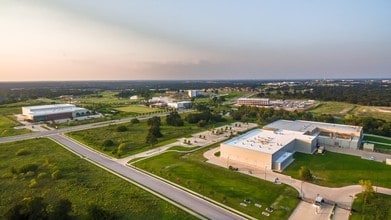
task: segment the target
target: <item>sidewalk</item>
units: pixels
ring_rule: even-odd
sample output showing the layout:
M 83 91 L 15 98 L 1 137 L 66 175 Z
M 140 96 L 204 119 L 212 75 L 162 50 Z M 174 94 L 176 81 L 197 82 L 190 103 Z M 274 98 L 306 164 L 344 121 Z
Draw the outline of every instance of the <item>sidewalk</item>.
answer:
M 223 130 L 224 132 L 220 134 L 214 134 L 209 130 L 197 133 L 188 138 L 179 138 L 176 142 L 146 151 L 140 153 L 116 160 L 119 163 L 126 165 L 128 161 L 138 158 L 142 158 L 155 156 L 162 153 L 166 151 L 171 147 L 176 146 L 189 147 L 189 150 L 195 147 L 205 147 L 224 140 L 229 139 L 229 134 L 231 131 L 234 133 L 242 132 L 258 127 L 258 125 L 254 123 L 246 123 L 236 122 L 229 125 L 222 126 L 212 129 L 215 130 Z M 190 144 L 185 144 L 184 141 L 190 141 Z M 232 127 L 229 129 L 225 130 L 226 127 Z

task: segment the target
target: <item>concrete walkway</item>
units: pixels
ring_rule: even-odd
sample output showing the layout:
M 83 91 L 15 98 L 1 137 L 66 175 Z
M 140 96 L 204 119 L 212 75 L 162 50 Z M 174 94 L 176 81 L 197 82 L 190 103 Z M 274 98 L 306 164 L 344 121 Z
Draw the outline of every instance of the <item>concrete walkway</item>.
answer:
M 314 200 L 318 194 L 330 203 L 334 203 L 338 204 L 337 208 L 335 212 L 334 219 L 348 219 L 350 214 L 350 209 L 355 195 L 362 191 L 362 187 L 359 185 L 353 185 L 344 187 L 336 188 L 325 187 L 302 181 L 280 173 L 274 172 L 269 169 L 262 169 L 251 167 L 241 164 L 232 162 L 216 156 L 214 154 L 220 150 L 219 146 L 204 153 L 204 157 L 208 159 L 207 162 L 226 168 L 231 165 L 231 166 L 239 168 L 239 172 L 261 179 L 273 182 L 278 178 L 279 182 L 289 185 L 297 190 L 303 198 Z M 310 203 L 302 201 L 297 208 L 292 214 L 290 218 L 299 220 L 304 219 L 329 219 L 332 209 L 333 208 L 327 205 L 318 210 Z M 391 195 L 391 189 L 374 186 L 375 191 L 386 194 Z
M 230 132 L 235 134 L 249 130 L 258 127 L 258 125 L 254 123 L 247 123 L 237 122 L 229 125 L 222 126 L 209 130 L 197 133 L 188 138 L 179 138 L 176 142 L 156 148 L 123 158 L 117 160 L 117 162 L 126 165 L 128 161 L 140 158 L 152 157 L 165 152 L 170 148 L 176 146 L 188 147 L 190 151 L 195 147 L 205 147 L 224 140 L 229 139 Z M 219 134 L 211 132 L 214 131 L 224 131 Z M 185 140 L 191 144 L 186 143 L 185 145 Z

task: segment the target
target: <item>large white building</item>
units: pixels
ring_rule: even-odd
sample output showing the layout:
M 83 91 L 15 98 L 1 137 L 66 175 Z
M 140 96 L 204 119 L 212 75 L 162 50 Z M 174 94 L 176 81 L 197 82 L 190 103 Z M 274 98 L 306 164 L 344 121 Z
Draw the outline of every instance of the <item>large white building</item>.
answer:
M 362 134 L 362 127 L 324 123 L 305 121 L 294 121 L 280 120 L 267 125 L 262 129 L 256 129 L 234 138 L 223 143 L 220 146 L 221 157 L 227 160 L 228 163 L 233 162 L 244 164 L 253 167 L 263 169 L 269 169 L 281 171 L 289 165 L 293 160 L 293 156 L 294 152 L 312 153 L 316 150 L 318 146 L 330 145 L 356 149 L 360 146 Z
M 81 116 L 89 115 L 90 113 L 91 112 L 87 109 L 74 106 L 76 105 L 68 104 L 55 104 L 51 105 L 47 105 L 29 106 L 22 107 L 22 114 L 27 118 L 25 119 L 30 120 L 34 122 L 55 120 L 64 119 L 70 118 L 70 119 Z
M 188 90 L 187 93 L 188 91 L 188 96 L 191 98 L 196 97 L 200 95 L 200 91 L 198 90 Z
M 167 105 L 169 107 L 177 109 L 188 109 L 192 107 L 192 102 L 190 101 L 181 101 L 179 102 L 168 102 Z

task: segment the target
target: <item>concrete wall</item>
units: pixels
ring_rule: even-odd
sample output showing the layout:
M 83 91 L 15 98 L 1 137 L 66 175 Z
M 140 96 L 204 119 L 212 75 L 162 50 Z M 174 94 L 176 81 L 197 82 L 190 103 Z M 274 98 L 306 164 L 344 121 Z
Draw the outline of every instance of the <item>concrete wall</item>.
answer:
M 267 169 L 271 169 L 272 165 L 272 155 L 255 151 L 249 150 L 242 148 L 236 147 L 232 147 L 221 143 L 220 148 L 220 157 L 228 160 L 228 166 L 230 162 L 238 162 L 247 165 L 262 169 L 266 169 L 264 168 L 267 167 Z
M 316 149 L 316 144 L 317 140 L 315 139 L 310 140 L 308 139 L 296 139 L 295 144 L 295 151 L 301 152 L 303 153 L 307 153 L 309 154 L 315 151 Z

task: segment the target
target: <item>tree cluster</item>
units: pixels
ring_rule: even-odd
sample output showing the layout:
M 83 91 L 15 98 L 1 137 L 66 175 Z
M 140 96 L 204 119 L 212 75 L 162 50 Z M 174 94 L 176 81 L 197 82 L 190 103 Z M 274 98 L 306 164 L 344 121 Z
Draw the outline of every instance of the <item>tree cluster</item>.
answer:
M 202 125 L 207 125 L 205 124 L 209 123 L 222 122 L 227 120 L 217 113 L 213 112 L 210 110 L 206 110 L 198 113 L 191 113 L 186 116 L 185 120 L 190 123 L 193 124 L 197 124 L 195 123 L 201 124 L 202 121 Z
M 275 89 L 268 89 L 264 92 L 258 95 L 261 97 L 264 97 L 282 99 L 304 99 L 302 98 L 310 99 L 326 101 L 330 101 L 347 102 L 355 104 L 366 105 L 373 106 L 371 105 L 380 106 L 391 106 L 391 88 L 383 85 L 379 82 L 373 82 L 369 84 L 363 84 L 344 86 L 324 86 L 320 85 L 312 86 L 306 86 L 301 88 L 294 89 L 292 90 L 289 86 Z M 272 90 L 277 91 L 272 93 Z
M 386 121 L 381 119 L 376 119 L 372 117 L 363 117 L 351 115 L 346 115 L 343 119 L 338 121 L 335 117 L 329 114 L 325 114 L 317 115 L 310 112 L 300 112 L 294 111 L 292 112 L 280 109 L 281 110 L 276 110 L 272 108 L 262 108 L 246 106 L 240 106 L 237 110 L 233 110 L 229 113 L 234 120 L 239 120 L 245 122 L 250 121 L 257 122 L 261 124 L 270 123 L 277 120 L 281 119 L 290 120 L 304 120 L 324 122 L 331 123 L 341 122 L 345 124 L 354 125 L 363 127 L 365 133 L 386 136 L 391 136 L 391 122 Z
M 183 126 L 184 124 L 184 122 L 180 115 L 179 115 L 177 111 L 175 111 L 171 112 L 166 118 L 166 121 L 167 125 L 176 126 Z
M 149 119 L 148 119 L 147 123 L 150 127 L 148 131 L 148 133 L 146 137 L 146 143 L 153 145 L 157 143 L 158 142 L 158 138 L 163 136 L 160 130 L 161 121 L 160 117 L 155 116 Z

